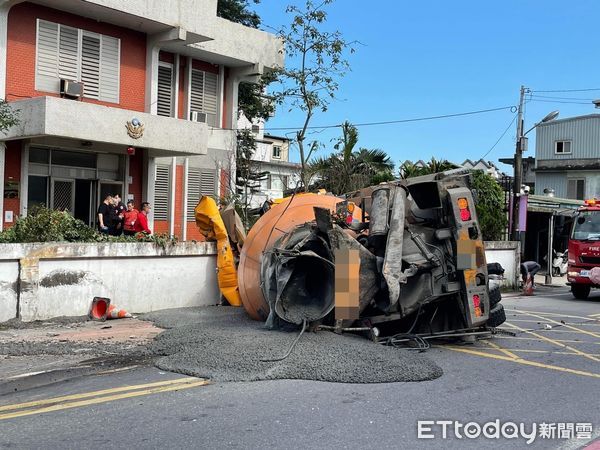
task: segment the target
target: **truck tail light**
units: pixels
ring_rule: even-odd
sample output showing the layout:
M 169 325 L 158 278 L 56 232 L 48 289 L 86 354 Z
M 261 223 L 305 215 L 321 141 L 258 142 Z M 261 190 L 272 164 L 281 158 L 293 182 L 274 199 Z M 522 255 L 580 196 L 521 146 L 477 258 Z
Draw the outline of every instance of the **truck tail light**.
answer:
M 460 212 L 460 217 L 462 221 L 466 221 L 471 220 L 471 214 L 469 208 L 468 200 L 465 198 L 460 198 L 457 200 L 457 204 L 459 208 Z
M 476 294 L 472 296 L 472 300 L 474 308 L 475 316 L 478 317 L 482 316 L 482 312 L 481 305 L 480 296 Z

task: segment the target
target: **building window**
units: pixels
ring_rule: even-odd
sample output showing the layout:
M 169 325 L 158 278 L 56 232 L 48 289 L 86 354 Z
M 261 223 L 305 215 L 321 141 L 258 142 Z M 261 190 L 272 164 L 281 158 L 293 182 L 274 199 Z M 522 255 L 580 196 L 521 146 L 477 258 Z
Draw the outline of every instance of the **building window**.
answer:
M 272 157 L 276 159 L 280 159 L 281 157 L 281 146 L 274 145 L 273 148 L 272 153 Z
M 567 183 L 567 198 L 571 199 L 584 200 L 585 196 L 585 179 L 569 179 Z
M 556 141 L 555 144 L 555 154 L 571 154 L 571 141 Z
M 60 92 L 60 79 L 64 79 L 84 83 L 84 97 L 115 103 L 119 103 L 120 53 L 120 39 L 37 19 L 36 71 L 36 78 L 35 82 L 37 90 L 49 92 Z
M 156 168 L 155 189 L 154 196 L 154 203 L 153 207 L 154 219 L 160 221 L 164 221 L 168 220 L 169 212 L 170 177 L 170 166 L 166 165 L 157 165 Z
M 206 123 L 210 126 L 215 127 L 218 125 L 217 119 L 218 105 L 218 75 L 213 73 L 192 69 L 190 80 L 190 119 Z
M 158 68 L 157 93 L 157 115 L 171 117 L 173 112 L 173 99 L 174 95 L 173 88 L 173 67 L 171 64 L 160 62 Z
M 195 221 L 195 209 L 202 195 L 211 196 L 215 196 L 217 189 L 217 177 L 215 169 L 211 169 L 189 168 L 188 173 L 187 215 L 187 221 L 191 222 Z

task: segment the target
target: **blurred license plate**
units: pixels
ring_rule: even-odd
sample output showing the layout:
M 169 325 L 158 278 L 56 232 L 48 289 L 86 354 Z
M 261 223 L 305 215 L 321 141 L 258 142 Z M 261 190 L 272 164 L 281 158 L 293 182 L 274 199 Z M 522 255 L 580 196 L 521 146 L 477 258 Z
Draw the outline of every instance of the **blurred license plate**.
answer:
M 589 277 L 590 275 L 590 271 L 588 270 L 581 270 L 580 272 L 580 276 L 583 277 Z

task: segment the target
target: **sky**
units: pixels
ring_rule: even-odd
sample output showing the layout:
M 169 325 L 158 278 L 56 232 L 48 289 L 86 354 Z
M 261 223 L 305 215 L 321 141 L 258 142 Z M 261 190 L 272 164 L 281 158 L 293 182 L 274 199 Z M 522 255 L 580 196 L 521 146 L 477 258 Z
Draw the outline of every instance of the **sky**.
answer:
M 569 2 L 553 0 L 540 1 L 404 0 L 337 0 L 327 8 L 329 18 L 323 29 L 341 31 L 347 40 L 360 42 L 348 59 L 352 69 L 340 82 L 338 97 L 325 113 L 318 113 L 310 124 L 317 126 L 339 124 L 346 120 L 356 124 L 452 114 L 518 105 L 520 85 L 528 87 L 533 92 L 526 105 L 524 118 L 526 130 L 552 110 L 560 110 L 560 118 L 599 113 L 590 101 L 600 97 L 600 71 L 598 18 L 600 14 L 600 2 L 589 0 Z M 382 149 L 388 153 L 397 165 L 406 160 L 442 158 L 461 164 L 466 158 L 477 160 L 488 152 L 505 131 L 505 135 L 484 159 L 497 163 L 498 158 L 513 156 L 516 131 L 515 114 L 507 109 L 489 113 L 410 123 L 359 127 L 359 147 Z M 253 6 L 263 21 L 263 29 L 276 28 L 290 21 L 284 7 L 295 0 L 261 0 L 260 4 Z M 290 133 L 277 127 L 300 127 L 302 115 L 279 106 L 275 116 L 268 121 L 265 128 L 278 135 Z M 333 140 L 341 134 L 338 128 L 314 133 L 311 137 L 325 144 L 319 155 L 332 152 Z M 529 151 L 524 156 L 534 156 L 535 133 L 530 132 Z M 583 92 L 541 92 L 594 88 Z M 512 174 L 510 166 L 499 164 L 500 169 Z M 290 159 L 298 161 L 298 152 L 292 151 Z

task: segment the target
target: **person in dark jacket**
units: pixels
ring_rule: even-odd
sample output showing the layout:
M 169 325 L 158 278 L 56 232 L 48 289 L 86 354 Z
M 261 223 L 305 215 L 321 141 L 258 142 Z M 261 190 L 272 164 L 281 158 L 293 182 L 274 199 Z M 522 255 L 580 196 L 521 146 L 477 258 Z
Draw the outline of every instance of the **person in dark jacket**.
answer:
M 123 233 L 123 223 L 124 215 L 126 208 L 121 199 L 120 194 L 117 193 L 112 196 L 113 197 L 114 213 L 113 211 L 114 222 L 113 231 L 112 235 L 119 236 Z
M 97 214 L 98 216 L 98 227 L 100 232 L 106 234 L 110 234 L 112 223 L 113 200 L 111 195 L 107 195 L 99 206 Z

